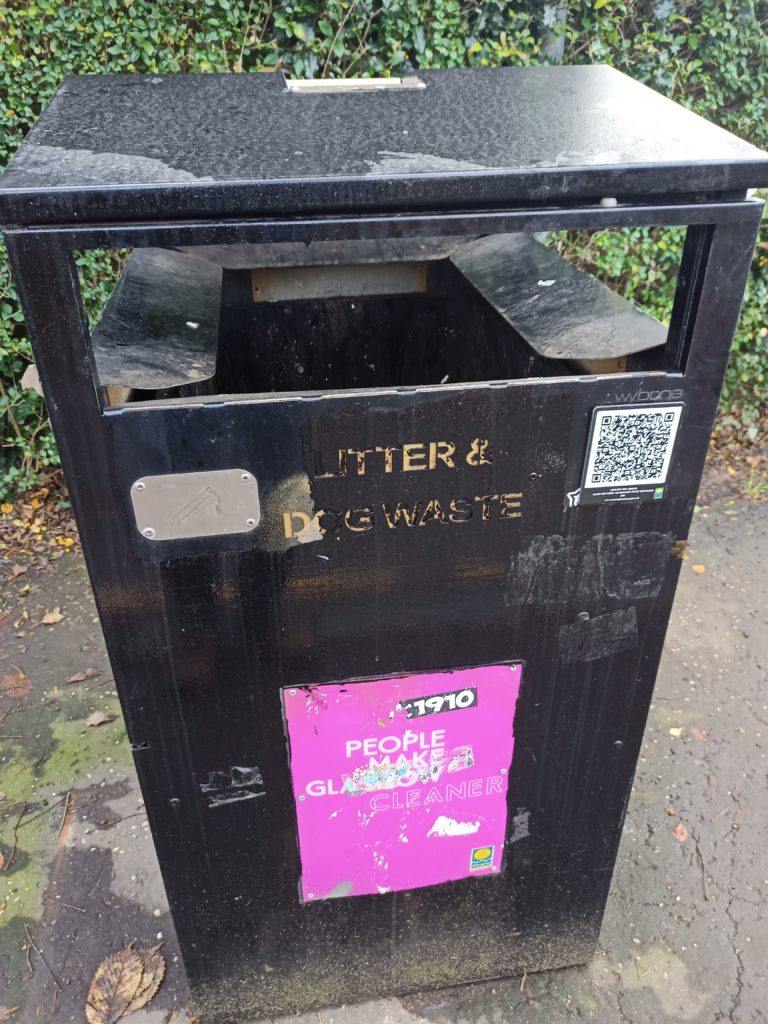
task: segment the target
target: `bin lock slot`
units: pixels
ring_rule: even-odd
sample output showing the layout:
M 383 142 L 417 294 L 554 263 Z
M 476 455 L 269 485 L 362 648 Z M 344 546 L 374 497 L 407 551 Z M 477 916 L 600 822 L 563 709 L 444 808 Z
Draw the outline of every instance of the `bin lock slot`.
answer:
M 355 92 L 418 90 L 424 90 L 427 84 L 416 76 L 398 77 L 363 77 L 340 79 L 288 79 L 284 77 L 286 90 L 290 93 L 310 95 L 325 94 L 337 94 Z

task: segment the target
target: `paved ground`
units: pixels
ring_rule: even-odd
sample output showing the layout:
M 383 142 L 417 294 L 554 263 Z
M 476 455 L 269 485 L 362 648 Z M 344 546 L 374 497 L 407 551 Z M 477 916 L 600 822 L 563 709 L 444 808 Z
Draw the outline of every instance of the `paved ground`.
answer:
M 760 1022 L 768 1019 L 764 926 L 768 926 L 768 691 L 768 585 L 764 568 L 768 542 L 766 505 L 721 501 L 698 514 L 683 574 L 596 959 L 588 966 L 305 1015 L 300 1024 L 530 1024 L 586 1020 L 609 1024 Z M 66 554 L 50 574 L 28 572 L 10 582 L 2 605 L 13 612 L 0 626 L 0 842 L 6 870 L 0 870 L 0 1018 L 32 1024 L 83 1022 L 87 986 L 100 959 L 133 940 L 147 946 L 164 939 L 169 973 L 151 1006 L 128 1018 L 136 1024 L 188 1021 L 185 982 L 81 558 Z M 43 613 L 59 608 L 63 619 L 42 625 Z M 94 711 L 116 718 L 98 725 L 87 724 Z M 78 682 L 65 681 L 90 669 L 100 674 Z M 1 1008 L 19 1008 L 4 1018 Z

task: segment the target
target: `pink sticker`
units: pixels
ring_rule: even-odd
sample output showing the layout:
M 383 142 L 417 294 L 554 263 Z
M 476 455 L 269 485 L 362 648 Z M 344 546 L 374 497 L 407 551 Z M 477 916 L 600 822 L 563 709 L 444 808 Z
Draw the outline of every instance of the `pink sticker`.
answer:
M 403 890 L 497 872 L 501 864 L 507 824 L 507 780 L 513 752 L 513 723 L 522 667 L 514 664 L 283 690 L 302 867 L 301 893 L 302 901 Z

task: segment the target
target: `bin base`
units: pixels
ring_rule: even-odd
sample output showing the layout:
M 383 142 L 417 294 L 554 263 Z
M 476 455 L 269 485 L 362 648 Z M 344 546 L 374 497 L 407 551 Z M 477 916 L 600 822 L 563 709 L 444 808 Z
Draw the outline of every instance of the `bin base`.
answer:
M 406 995 L 513 976 L 584 965 L 591 961 L 596 951 L 599 929 L 592 920 L 581 925 L 573 924 L 568 929 L 540 927 L 523 938 L 513 933 L 487 935 L 484 942 L 479 943 L 480 927 L 461 944 L 453 934 L 444 936 L 444 949 L 441 956 L 441 936 L 435 936 L 431 957 L 418 959 L 403 950 L 385 950 L 380 960 L 372 962 L 363 950 L 353 960 L 346 956 L 333 964 L 324 958 L 299 964 L 288 974 L 267 969 L 253 970 L 253 963 L 219 983 L 193 986 L 193 1011 L 201 1024 L 239 1024 L 330 1007 L 364 1002 L 372 999 Z

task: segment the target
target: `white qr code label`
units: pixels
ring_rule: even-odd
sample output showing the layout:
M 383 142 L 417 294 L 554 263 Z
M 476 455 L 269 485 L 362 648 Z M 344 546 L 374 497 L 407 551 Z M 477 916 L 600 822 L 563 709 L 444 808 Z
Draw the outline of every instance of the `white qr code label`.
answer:
M 662 499 L 665 494 L 666 482 L 683 408 L 682 403 L 651 406 L 600 407 L 594 410 L 581 488 L 580 503 L 627 502 Z

